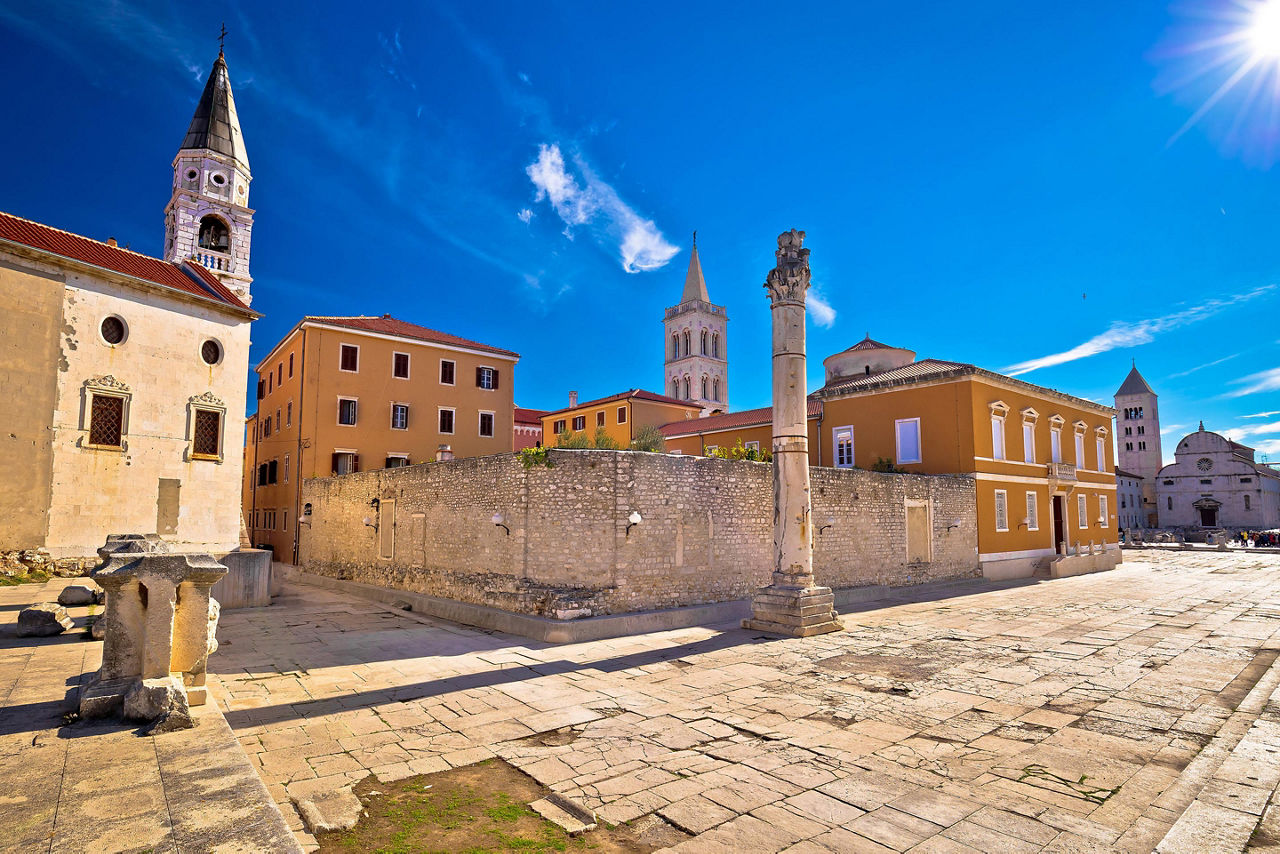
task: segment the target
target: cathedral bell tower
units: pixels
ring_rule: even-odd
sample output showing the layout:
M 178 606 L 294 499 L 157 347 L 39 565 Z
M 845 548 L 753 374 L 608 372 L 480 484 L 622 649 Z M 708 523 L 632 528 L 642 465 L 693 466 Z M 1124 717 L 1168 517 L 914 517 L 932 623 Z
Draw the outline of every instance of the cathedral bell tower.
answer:
M 697 402 L 702 406 L 704 415 L 728 410 L 726 329 L 728 320 L 724 307 L 710 303 L 697 249 L 695 231 L 690 262 L 680 303 L 666 310 L 664 322 L 665 342 L 665 393 L 672 397 Z
M 224 57 L 220 49 L 183 142 L 173 162 L 172 196 L 166 208 L 165 259 L 172 261 L 192 260 L 211 270 L 245 305 L 251 303 L 249 266 L 253 211 L 247 206 L 251 174 Z
M 1143 515 L 1149 527 L 1158 527 L 1159 508 L 1156 499 L 1156 476 L 1163 466 L 1157 396 L 1136 368 L 1136 362 L 1125 380 L 1115 394 L 1117 458 L 1117 468 L 1142 477 Z

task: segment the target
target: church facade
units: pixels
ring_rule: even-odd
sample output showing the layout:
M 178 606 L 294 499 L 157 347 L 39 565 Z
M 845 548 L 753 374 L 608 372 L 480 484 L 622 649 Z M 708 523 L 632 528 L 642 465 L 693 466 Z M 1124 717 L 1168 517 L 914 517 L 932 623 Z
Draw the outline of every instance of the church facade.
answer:
M 111 533 L 159 533 L 170 542 L 215 553 L 234 550 L 239 543 L 239 496 L 250 328 L 248 249 L 252 212 L 247 208 L 249 172 L 224 60 L 220 52 L 174 165 L 173 191 L 167 213 L 165 258 L 157 258 L 0 212 L 0 354 L 0 391 L 8 401 L 21 401 L 4 413 L 3 443 L 22 465 L 8 467 L 0 480 L 0 515 L 7 519 L 0 538 L 0 556 L 43 547 L 53 559 L 87 560 Z
M 1202 421 L 1198 430 L 1184 437 L 1175 449 L 1175 462 L 1160 469 L 1155 479 L 1161 526 L 1169 527 L 1197 527 L 1260 530 L 1280 528 L 1280 472 L 1256 462 L 1254 449 L 1232 441 L 1214 432 L 1205 430 Z
M 666 310 L 664 320 L 665 343 L 665 390 L 668 397 L 700 404 L 704 415 L 728 411 L 727 315 L 724 307 L 711 303 L 699 259 L 695 235 L 681 301 Z

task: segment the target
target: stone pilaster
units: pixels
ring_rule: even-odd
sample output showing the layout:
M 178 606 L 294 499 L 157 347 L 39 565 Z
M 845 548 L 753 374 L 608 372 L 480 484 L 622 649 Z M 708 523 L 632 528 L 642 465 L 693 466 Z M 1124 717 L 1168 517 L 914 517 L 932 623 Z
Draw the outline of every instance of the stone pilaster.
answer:
M 752 617 L 742 622 L 745 628 L 802 638 L 843 629 L 836 617 L 831 588 L 816 586 L 813 574 L 811 502 L 807 434 L 805 300 L 810 281 L 809 250 L 803 248 L 804 232 L 793 230 L 778 236 L 777 265 L 769 274 L 765 286 L 772 302 L 773 354 L 773 435 L 774 561 L 771 585 L 758 590 L 752 600 Z

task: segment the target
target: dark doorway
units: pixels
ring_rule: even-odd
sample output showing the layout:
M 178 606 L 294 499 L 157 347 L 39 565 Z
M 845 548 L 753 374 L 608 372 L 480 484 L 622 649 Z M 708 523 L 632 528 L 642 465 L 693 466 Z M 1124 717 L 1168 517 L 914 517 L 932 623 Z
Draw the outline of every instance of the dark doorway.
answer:
M 1201 525 L 1205 527 L 1216 527 L 1217 523 L 1217 512 L 1216 508 L 1200 507 Z
M 1052 499 L 1053 509 L 1053 534 L 1054 540 L 1053 544 L 1056 553 L 1063 554 L 1064 544 L 1064 538 L 1063 533 L 1065 529 L 1064 518 L 1065 513 L 1064 508 L 1064 497 L 1056 494 Z

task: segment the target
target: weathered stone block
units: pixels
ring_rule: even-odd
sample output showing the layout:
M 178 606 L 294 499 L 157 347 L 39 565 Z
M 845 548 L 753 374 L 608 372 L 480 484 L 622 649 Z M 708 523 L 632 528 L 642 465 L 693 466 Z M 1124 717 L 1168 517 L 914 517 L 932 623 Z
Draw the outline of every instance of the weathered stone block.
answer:
M 51 636 L 63 633 L 74 626 L 64 607 L 56 603 L 42 603 L 25 609 L 19 613 L 17 629 L 18 636 Z
M 123 715 L 126 719 L 154 723 L 148 730 L 149 733 L 159 733 L 191 728 L 195 725 L 190 716 L 186 692 L 180 680 L 173 677 L 134 681 L 123 699 Z
M 73 606 L 81 606 L 102 603 L 104 592 L 96 583 L 89 581 L 84 583 L 69 585 L 62 590 L 57 599 L 59 604 Z

